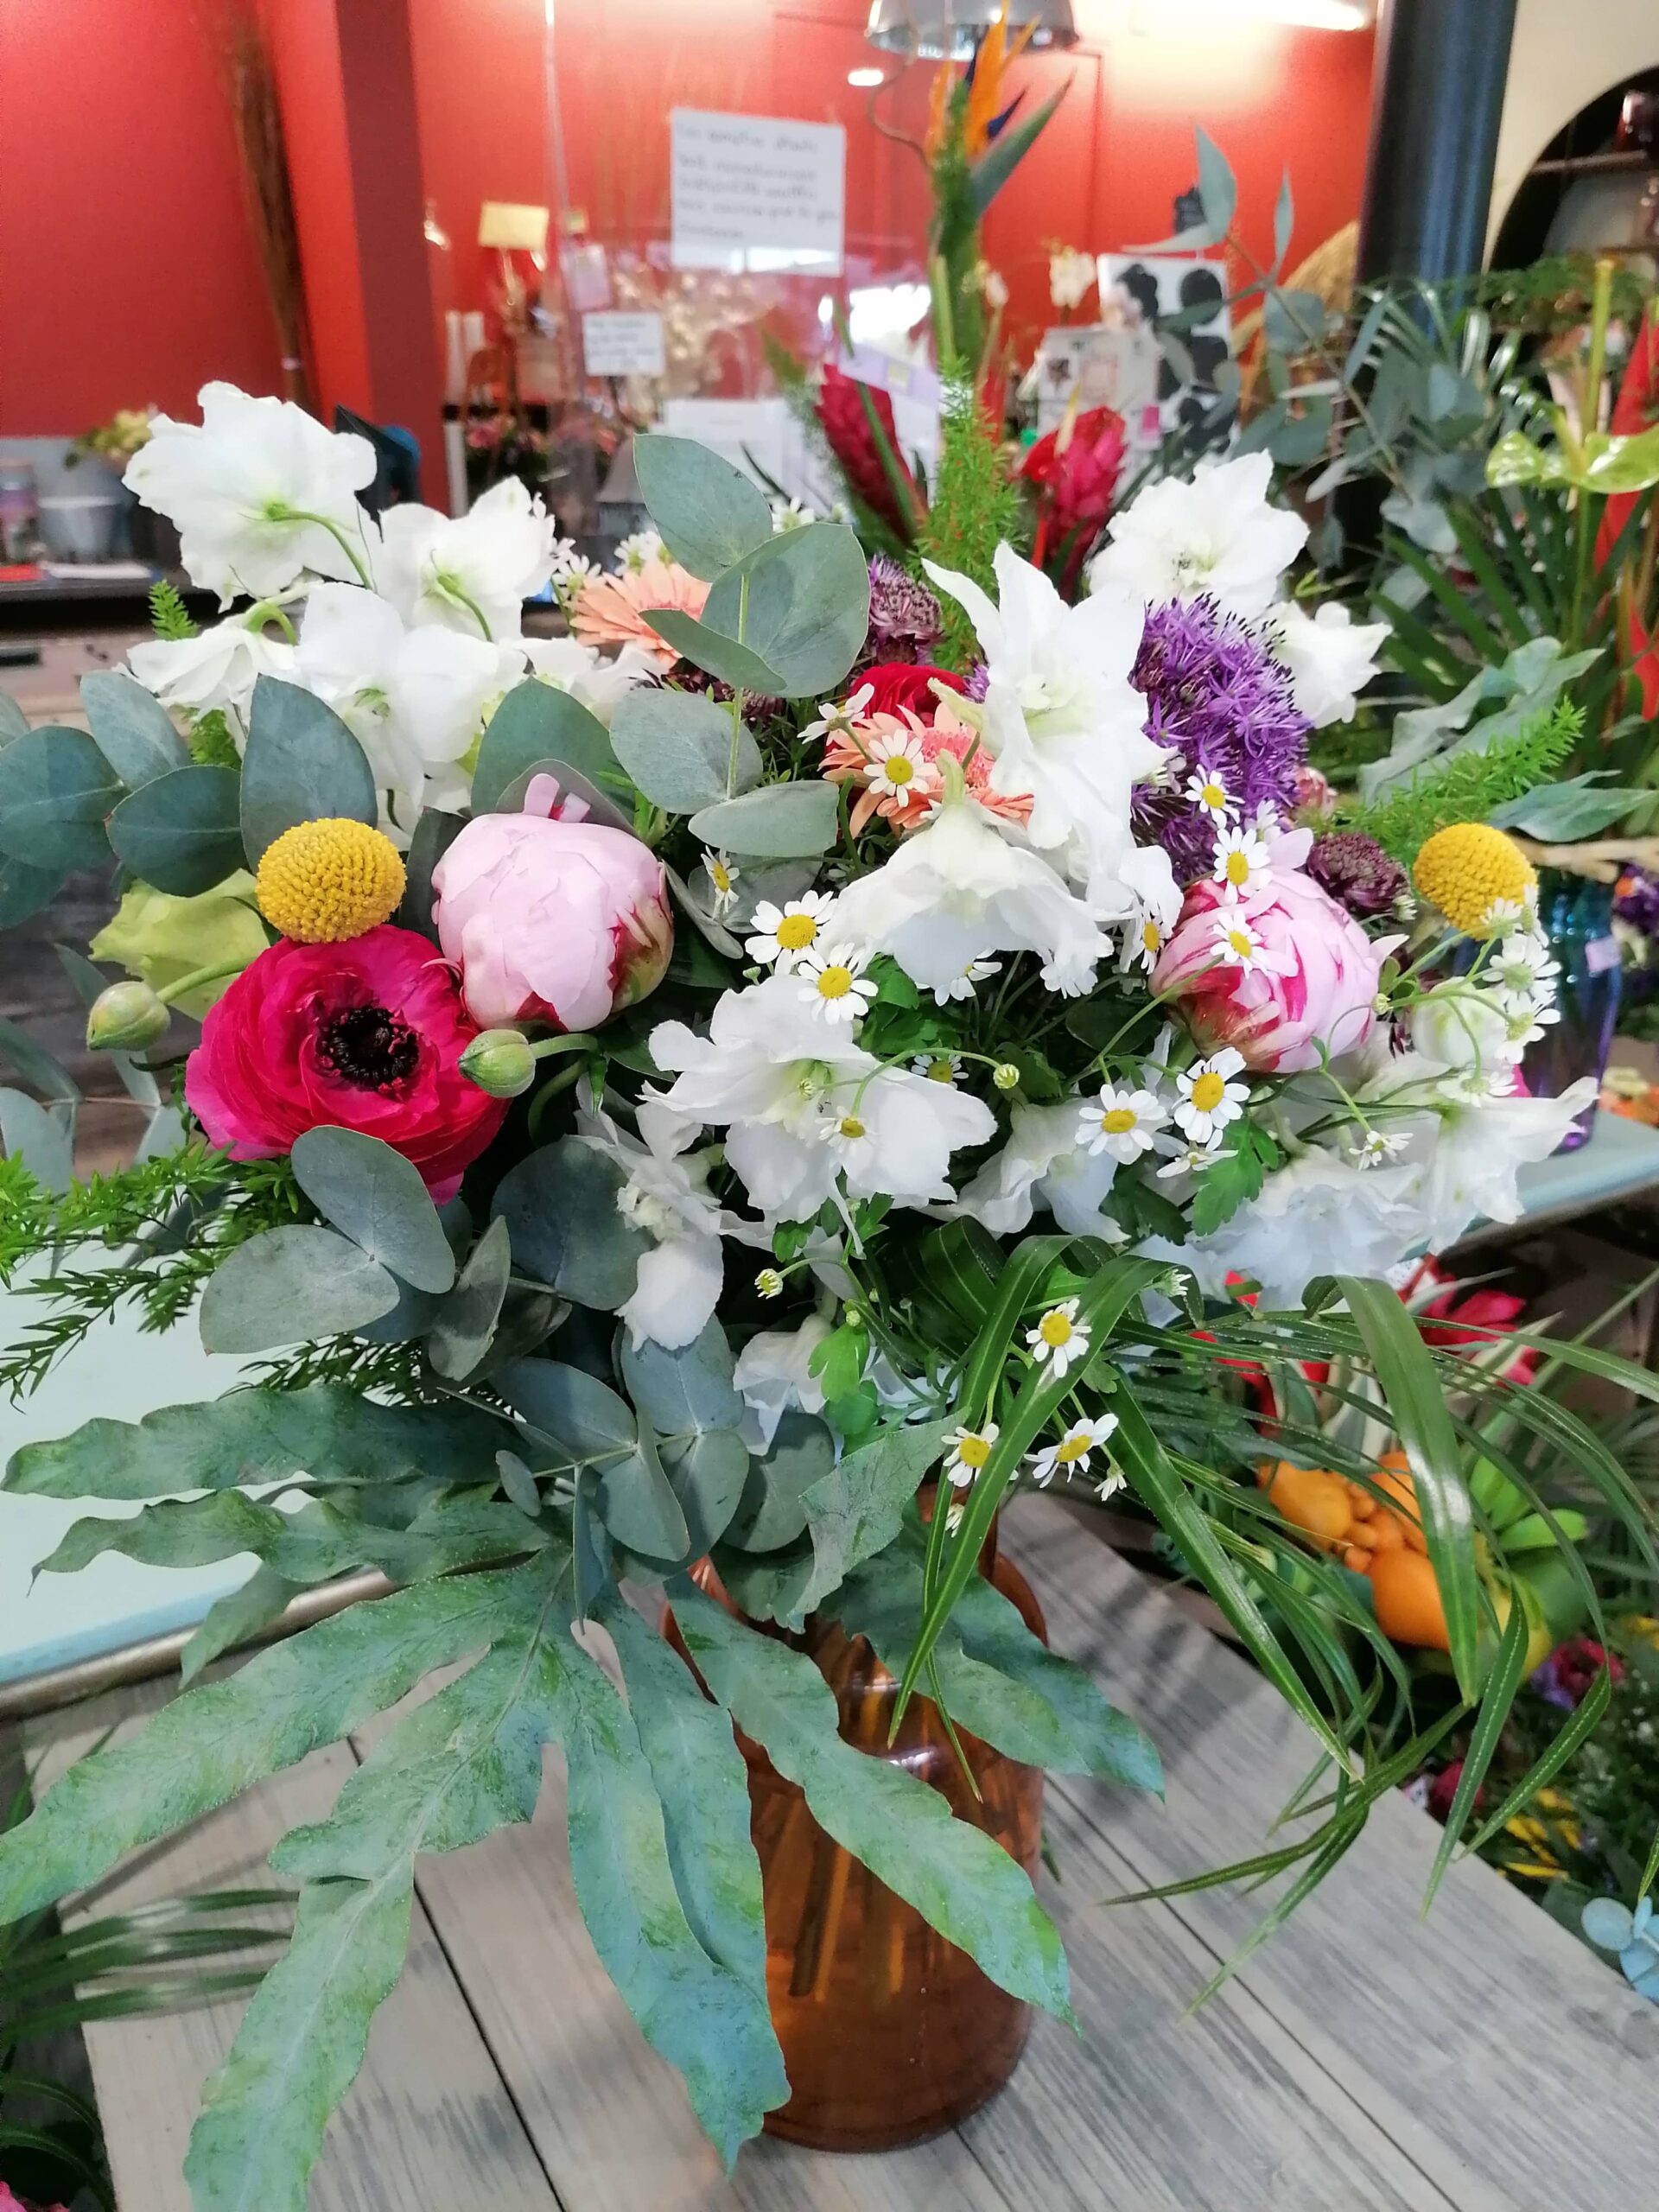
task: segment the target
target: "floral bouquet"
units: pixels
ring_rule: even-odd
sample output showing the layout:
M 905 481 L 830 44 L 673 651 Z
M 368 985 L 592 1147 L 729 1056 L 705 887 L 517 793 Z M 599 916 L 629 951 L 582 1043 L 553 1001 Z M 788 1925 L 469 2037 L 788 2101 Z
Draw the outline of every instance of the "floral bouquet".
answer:
M 1629 1516 L 1615 1477 L 1561 1409 L 1425 1342 L 1382 1273 L 1516 1201 L 1516 1166 L 1548 1151 L 1580 1102 L 1522 1095 L 1514 1062 L 1552 998 L 1521 852 L 1484 826 L 1316 830 L 1297 820 L 1312 717 L 1351 710 L 1378 637 L 1300 612 L 1281 586 L 1303 525 L 1268 502 L 1265 457 L 1151 489 L 1117 518 L 1078 606 L 1005 545 L 987 574 L 871 572 L 850 531 L 827 522 L 782 529 L 751 482 L 692 443 L 642 438 L 638 471 L 658 538 L 616 578 L 564 577 L 575 637 L 526 640 L 520 610 L 560 560 L 538 504 L 504 482 L 463 518 L 358 507 L 373 455 L 289 405 L 208 386 L 200 426 L 158 418 L 130 480 L 176 523 L 196 582 L 252 603 L 200 634 L 165 605 L 162 637 L 84 688 L 89 731 L 0 722 L 0 919 L 16 922 L 73 870 L 116 861 L 122 907 L 95 949 L 124 980 L 73 958 L 90 1027 L 149 1122 L 130 1168 L 74 1182 L 74 1084 L 32 1045 L 0 1040 L 29 1089 L 0 1090 L 0 1270 L 51 1257 L 3 1376 L 26 1388 L 118 1304 L 160 1327 L 194 1308 L 207 1346 L 252 1363 L 228 1395 L 27 1446 L 6 1472 L 12 1491 L 138 1505 L 74 1526 L 45 1566 L 68 1572 L 112 1549 L 162 1566 L 257 1554 L 259 1572 L 198 1631 L 186 1676 L 276 1618 L 296 1590 L 372 1567 L 397 1586 L 187 1691 L 137 1736 L 84 1759 L 0 1845 L 0 1921 L 29 1913 L 406 1696 L 432 1669 L 473 1662 L 388 1732 L 324 1821 L 286 1836 L 272 1863 L 300 1885 L 296 1931 L 209 2087 L 188 2162 L 197 2206 L 293 2207 L 406 1947 L 416 1859 L 531 1815 L 547 1744 L 567 1760 L 574 1887 L 602 1961 L 728 2158 L 789 2092 L 768 2009 L 761 1886 L 734 1723 L 765 1749 L 829 1834 L 1018 1999 L 1068 2014 L 1065 1960 L 1023 1868 L 920 1783 L 840 1741 L 833 1696 L 788 1631 L 823 1607 L 972 1735 L 1019 1758 L 1155 1789 L 1154 1749 L 976 1573 L 1011 1484 L 1132 1491 L 1349 1780 L 1303 1843 L 1311 1887 L 1393 1776 L 1344 1645 L 1381 1639 L 1362 1592 L 1257 1493 L 1258 1438 L 1230 1382 L 1253 1358 L 1368 1357 L 1403 1452 L 1464 1711 L 1514 1693 L 1501 1533 L 1480 1529 L 1439 1375 L 1452 1362 L 1467 1420 L 1548 1420 Z M 696 1678 L 620 1593 L 622 1580 L 666 1590 Z M 978 645 L 959 666 L 925 661 L 944 595 L 967 613 Z M 729 1605 L 690 1579 L 709 1559 Z M 607 1638 L 626 1696 L 592 1656 Z

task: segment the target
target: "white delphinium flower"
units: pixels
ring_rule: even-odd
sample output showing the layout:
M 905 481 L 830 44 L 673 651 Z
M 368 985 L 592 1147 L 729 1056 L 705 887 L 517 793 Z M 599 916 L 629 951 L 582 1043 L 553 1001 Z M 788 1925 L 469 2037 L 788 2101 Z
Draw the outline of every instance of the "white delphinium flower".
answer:
M 823 944 L 804 955 L 796 967 L 801 980 L 798 995 L 820 1019 L 830 1024 L 856 1025 L 876 996 L 877 985 L 863 974 L 864 955 L 851 945 Z
M 1240 1117 L 1249 1097 L 1248 1084 L 1233 1080 L 1246 1065 L 1241 1053 L 1229 1046 L 1209 1057 L 1196 1061 L 1175 1077 L 1179 1098 L 1173 1111 L 1175 1122 L 1196 1145 L 1209 1147 L 1217 1142 L 1227 1127 Z
M 1038 1106 L 1022 1099 L 1013 1107 L 1008 1141 L 963 1189 L 953 1211 L 978 1220 L 995 1235 L 1018 1234 L 1028 1225 L 1039 1203 L 1046 1207 L 1060 1227 L 1072 1234 L 1096 1236 L 1113 1243 L 1124 1241 L 1122 1229 L 1101 1215 L 1100 1205 L 1111 1186 L 1119 1162 L 1110 1152 L 1092 1153 L 1080 1140 L 1080 1102 L 1074 1098 Z
M 1103 1083 L 1097 1098 L 1082 1107 L 1079 1122 L 1081 1141 L 1091 1154 L 1106 1153 L 1121 1164 L 1131 1164 L 1152 1147 L 1156 1132 L 1169 1121 L 1168 1109 L 1152 1091 L 1140 1087 L 1109 1083 Z
M 552 573 L 554 524 L 541 502 L 518 479 L 507 478 L 489 488 L 464 516 L 454 518 L 417 504 L 391 507 L 382 516 L 372 554 L 374 586 L 396 606 L 410 626 L 437 625 L 498 642 L 518 640 L 521 632 L 523 603 L 545 588 Z
M 831 894 L 810 891 L 780 906 L 770 900 L 757 901 L 750 921 L 753 933 L 746 939 L 745 948 L 751 958 L 762 965 L 775 966 L 779 973 L 787 973 L 823 943 L 836 903 Z
M 1280 575 L 1307 541 L 1307 526 L 1294 514 L 1269 502 L 1273 463 L 1267 453 L 1260 452 L 1228 461 L 1199 466 L 1190 483 L 1171 475 L 1148 486 L 1108 523 L 1109 543 L 1089 563 L 1090 591 L 1109 588 L 1128 592 L 1140 606 L 1210 596 L 1224 612 L 1251 619 L 1263 614 L 1273 601 Z
M 1106 592 L 1068 607 L 1048 577 L 1003 543 L 994 556 L 1000 599 L 995 602 L 970 578 L 925 562 L 933 584 L 959 601 L 971 620 L 987 664 L 987 687 L 981 715 L 983 749 L 991 760 L 990 787 L 1001 797 L 1031 797 L 1027 837 L 1037 849 L 1054 855 L 1075 880 L 1088 881 L 1090 901 L 1101 906 L 1096 881 L 1119 873 L 1122 855 L 1135 847 L 1129 810 L 1134 786 L 1158 766 L 1165 751 L 1145 735 L 1146 702 L 1128 681 L 1145 626 L 1143 603 Z
M 1272 653 L 1290 672 L 1294 705 L 1315 729 L 1353 719 L 1358 696 L 1376 673 L 1377 657 L 1391 632 L 1389 624 L 1355 625 L 1347 605 L 1329 598 L 1320 603 L 1312 618 L 1295 600 L 1280 601 L 1268 608 L 1260 626 Z
M 1071 311 L 1080 306 L 1096 280 L 1096 265 L 1093 255 L 1076 248 L 1058 247 L 1052 250 L 1048 259 L 1051 304 L 1064 311 Z
M 1438 983 L 1409 1007 L 1408 1024 L 1413 1049 L 1440 1068 L 1485 1072 L 1512 1066 L 1520 1056 L 1510 1015 L 1497 994 L 1486 991 L 1478 982 L 1458 976 Z
M 1065 1432 L 1059 1441 L 1045 1446 L 1033 1454 L 1031 1465 L 1031 1478 L 1038 1486 L 1046 1487 L 1058 1471 L 1068 1478 L 1087 1473 L 1094 1452 L 1103 1448 L 1118 1426 L 1117 1417 L 1109 1414 L 1074 1422 Z
M 728 912 L 736 901 L 741 869 L 723 854 L 705 850 L 702 855 L 702 865 L 710 887 L 710 906 L 715 914 L 722 915 Z
M 465 804 L 471 778 L 461 765 L 480 735 L 487 713 L 523 672 L 518 648 L 440 629 L 408 629 L 396 607 L 375 593 L 337 583 L 315 586 L 308 598 L 296 652 L 298 679 L 334 709 L 361 742 L 381 789 L 390 793 L 391 819 L 407 830 L 423 804 Z
M 1447 1071 L 1413 1053 L 1394 1061 L 1359 1093 L 1360 1103 L 1370 1112 L 1376 1104 L 1389 1108 L 1389 1127 L 1406 1140 L 1399 1164 L 1383 1172 L 1399 1179 L 1414 1213 L 1414 1236 L 1404 1238 L 1438 1251 L 1453 1243 L 1478 1218 L 1507 1224 L 1522 1217 L 1517 1177 L 1521 1166 L 1549 1157 L 1574 1119 L 1597 1096 L 1593 1078 L 1581 1078 L 1554 1099 L 1493 1090 L 1491 1076 L 1474 1071 L 1478 1090 L 1468 1088 L 1469 1070 Z M 1496 1079 L 1507 1085 L 1514 1078 L 1506 1073 Z
M 1212 874 L 1230 899 L 1263 887 L 1271 878 L 1272 865 L 1268 842 L 1256 829 L 1229 825 L 1217 831 Z
M 1215 771 L 1206 771 L 1192 774 L 1184 787 L 1184 796 L 1193 804 L 1210 813 L 1219 825 L 1225 821 L 1231 810 L 1232 801 L 1224 784 Z
M 127 664 L 134 677 L 168 708 L 182 708 L 195 715 L 219 709 L 232 718 L 234 736 L 242 737 L 255 683 L 262 674 L 292 682 L 297 673 L 294 645 L 233 617 L 213 626 L 186 639 L 145 639 L 130 647 Z
M 1260 938 L 1236 909 L 1225 908 L 1213 918 L 1216 954 L 1224 965 L 1236 966 L 1246 973 L 1251 972 L 1261 963 L 1263 950 Z
M 638 575 L 653 562 L 664 557 L 664 543 L 660 535 L 654 528 L 647 527 L 620 538 L 615 549 L 615 562 L 619 571 Z
M 953 1487 L 967 1488 L 987 1463 L 1001 1432 L 997 1423 L 988 1421 L 979 1430 L 960 1426 L 953 1432 L 950 1449 L 944 1462 L 944 1472 Z
M 1002 963 L 997 961 L 976 958 L 969 962 L 959 973 L 941 984 L 932 987 L 935 1002 L 939 1005 L 972 999 L 976 983 L 1001 973 Z
M 874 687 L 864 683 L 842 702 L 820 701 L 817 705 L 817 715 L 803 727 L 799 734 L 804 741 L 823 741 L 831 736 L 847 736 L 854 734 L 874 695 Z
M 656 678 L 657 666 L 646 648 L 631 640 L 612 657 L 573 638 L 524 639 L 521 646 L 534 677 L 574 697 L 608 728 L 615 707 L 631 690 Z
M 670 1110 L 657 1092 L 647 1089 L 636 1110 L 637 1138 L 600 1105 L 578 1109 L 575 1128 L 581 1139 L 611 1159 L 626 1178 L 617 1200 L 619 1212 L 655 1241 L 639 1260 L 635 1289 L 619 1311 L 635 1346 L 646 1339 L 676 1350 L 695 1340 L 715 1309 L 722 1285 L 722 1208 L 707 1186 L 713 1154 L 687 1150 L 702 1126 Z
M 785 1412 L 795 1409 L 815 1415 L 823 1413 L 825 1400 L 822 1384 L 810 1370 L 811 1357 L 831 1331 L 832 1324 L 825 1314 L 813 1313 L 791 1330 L 763 1331 L 752 1337 L 737 1357 L 732 1381 L 748 1409 L 741 1432 L 753 1452 L 769 1450 Z
M 373 482 L 378 464 L 372 443 L 358 435 L 330 433 L 314 416 L 291 402 L 249 396 L 226 382 L 210 382 L 200 391 L 200 424 L 181 423 L 161 413 L 151 418 L 151 436 L 130 459 L 123 480 L 143 504 L 167 516 L 179 530 L 183 565 L 194 584 L 219 594 L 222 607 L 241 594 L 264 600 L 281 594 L 304 575 L 364 581 L 367 565 L 365 518 L 355 495 Z
M 837 901 L 837 933 L 871 953 L 886 952 L 922 988 L 950 995 L 975 963 L 995 952 L 1032 951 L 1043 960 L 1043 979 L 1049 988 L 1076 995 L 1092 986 L 1096 963 L 1113 949 L 1088 909 L 1040 855 L 1009 843 L 982 808 L 964 798 L 942 804 L 927 826 L 906 839 L 889 860 L 849 887 Z
M 834 1194 L 841 1174 L 855 1198 L 885 1194 L 902 1206 L 947 1203 L 954 1196 L 948 1177 L 952 1151 L 988 1142 L 997 1127 L 990 1108 L 970 1093 L 882 1063 L 859 1045 L 850 1026 L 823 1021 L 801 998 L 796 976 L 775 976 L 748 989 L 728 992 L 716 1002 L 706 1035 L 677 1021 L 658 1025 L 650 1038 L 655 1064 L 676 1078 L 666 1097 L 671 1109 L 727 1130 L 726 1157 L 762 1214 L 781 1220 L 809 1220 Z M 856 1159 L 843 1160 L 821 1135 L 825 1124 L 852 1114 L 864 1124 L 869 1142 Z
M 1027 1332 L 1026 1342 L 1035 1361 L 1057 1379 L 1065 1377 L 1073 1365 L 1086 1360 L 1090 1346 L 1090 1325 L 1077 1321 L 1080 1300 L 1072 1298 L 1059 1302 L 1043 1314 L 1037 1325 Z

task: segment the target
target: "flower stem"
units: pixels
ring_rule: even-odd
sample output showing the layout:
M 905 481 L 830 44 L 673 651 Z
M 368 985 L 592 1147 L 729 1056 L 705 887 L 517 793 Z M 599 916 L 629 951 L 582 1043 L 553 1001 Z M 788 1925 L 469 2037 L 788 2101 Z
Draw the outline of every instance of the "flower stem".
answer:
M 200 987 L 241 974 L 249 963 L 245 960 L 238 959 L 226 963 L 211 963 L 187 974 L 164 988 L 157 990 L 156 995 L 164 1005 L 174 1005 L 186 994 Z
M 742 709 L 745 695 L 740 687 L 734 686 L 731 703 L 732 729 L 728 760 L 727 794 L 728 799 L 736 797 L 742 728 Z M 740 580 L 737 640 L 740 644 L 746 643 L 747 617 L 750 579 L 746 572 Z
M 365 588 L 371 588 L 371 578 L 366 564 L 336 524 L 326 517 L 306 511 L 283 509 L 276 518 L 296 522 L 308 523 L 323 530 L 335 540 L 351 563 L 360 583 Z

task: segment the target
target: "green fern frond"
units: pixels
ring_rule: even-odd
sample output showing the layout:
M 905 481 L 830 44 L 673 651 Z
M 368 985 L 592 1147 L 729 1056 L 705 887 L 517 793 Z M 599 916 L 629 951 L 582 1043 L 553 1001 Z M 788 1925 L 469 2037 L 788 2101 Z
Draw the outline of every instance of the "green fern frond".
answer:
M 1368 833 L 1395 859 L 1409 867 L 1421 845 L 1439 830 L 1456 823 L 1485 821 L 1495 810 L 1548 782 L 1580 741 L 1585 723 L 1581 708 L 1560 700 L 1546 716 L 1478 751 L 1459 751 L 1440 763 L 1421 766 L 1408 779 L 1368 803 L 1351 804 L 1344 810 L 1343 826 Z
M 918 531 L 918 551 L 941 565 L 963 573 L 995 595 L 994 556 L 998 543 L 1006 541 L 1021 550 L 1025 517 L 1020 493 L 1005 468 L 997 441 L 979 405 L 971 384 L 958 376 L 947 379 L 942 399 L 941 443 L 931 503 Z M 979 655 L 974 632 L 966 613 L 955 601 L 944 601 L 945 626 L 939 657 L 941 664 L 959 671 L 967 669 Z
M 197 626 L 188 613 L 176 588 L 166 578 L 156 580 L 151 586 L 149 596 L 152 626 L 158 639 L 169 641 L 188 640 L 197 634 Z
M 238 767 L 239 758 L 223 709 L 214 709 L 194 719 L 185 734 L 194 760 L 197 765 Z

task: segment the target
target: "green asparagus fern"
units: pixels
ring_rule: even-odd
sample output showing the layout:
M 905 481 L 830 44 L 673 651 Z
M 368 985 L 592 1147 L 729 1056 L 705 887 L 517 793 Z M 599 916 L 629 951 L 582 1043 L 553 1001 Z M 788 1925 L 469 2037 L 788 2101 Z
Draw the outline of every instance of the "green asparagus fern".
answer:
M 976 400 L 971 384 L 958 374 L 947 378 L 942 401 L 941 445 L 932 500 L 918 531 L 918 553 L 966 575 L 995 595 L 996 589 L 993 560 L 1000 541 L 1021 550 L 1024 533 L 1023 509 L 1018 491 L 1007 475 L 995 434 Z M 963 671 L 979 656 L 972 626 L 964 610 L 954 600 L 943 601 L 945 626 L 939 657 L 942 664 Z
M 1371 801 L 1351 804 L 1344 809 L 1342 826 L 1368 833 L 1394 858 L 1409 867 L 1421 846 L 1439 830 L 1455 823 L 1485 821 L 1496 809 L 1546 784 L 1581 739 L 1584 718 L 1581 708 L 1560 700 L 1546 716 L 1478 751 L 1465 750 L 1416 770 L 1407 782 L 1393 786 Z

